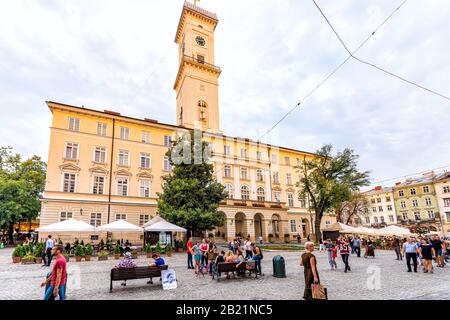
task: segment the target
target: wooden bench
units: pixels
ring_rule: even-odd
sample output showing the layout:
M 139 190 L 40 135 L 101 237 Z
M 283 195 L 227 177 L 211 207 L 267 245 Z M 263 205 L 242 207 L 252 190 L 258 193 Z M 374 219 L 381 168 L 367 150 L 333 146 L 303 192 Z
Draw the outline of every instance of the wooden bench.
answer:
M 164 266 L 154 267 L 150 266 L 146 267 L 124 268 L 117 268 L 111 269 L 110 282 L 110 293 L 113 289 L 113 281 L 119 281 L 141 279 L 150 279 L 150 283 L 153 283 L 152 278 L 161 277 L 161 270 L 167 270 L 169 266 L 165 265 Z
M 214 266 L 213 273 L 213 279 L 217 278 L 217 281 L 220 281 L 220 274 L 230 272 L 235 273 L 241 273 L 245 277 L 247 270 L 250 277 L 253 273 L 254 274 L 256 279 L 258 275 L 259 274 L 257 274 L 255 265 L 255 261 L 248 261 L 243 263 L 238 267 L 236 266 L 240 263 L 230 262 L 219 263 L 219 264 Z

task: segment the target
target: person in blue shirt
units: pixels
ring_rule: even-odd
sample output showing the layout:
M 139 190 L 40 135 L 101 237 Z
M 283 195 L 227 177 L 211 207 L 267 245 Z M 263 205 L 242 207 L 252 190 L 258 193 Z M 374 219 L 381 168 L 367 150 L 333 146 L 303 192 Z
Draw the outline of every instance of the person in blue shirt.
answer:
M 417 272 L 417 263 L 418 265 L 417 258 L 417 243 L 413 242 L 413 238 L 409 238 L 408 237 L 407 242 L 403 243 L 402 253 L 404 258 L 406 258 L 407 264 L 408 269 L 407 272 L 412 272 L 411 264 L 411 260 L 412 260 L 414 268 L 414 272 Z
M 153 260 L 154 258 L 154 263 L 149 266 L 164 266 L 165 264 L 165 263 L 164 259 L 160 257 L 160 255 L 155 253 L 155 254 L 152 255 Z

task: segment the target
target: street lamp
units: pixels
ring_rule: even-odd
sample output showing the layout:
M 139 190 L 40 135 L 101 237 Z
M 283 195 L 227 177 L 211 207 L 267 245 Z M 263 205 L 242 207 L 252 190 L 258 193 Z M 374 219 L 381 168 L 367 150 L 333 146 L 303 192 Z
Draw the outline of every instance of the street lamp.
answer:
M 81 217 L 83 213 L 83 209 L 81 208 L 80 208 L 80 213 Z

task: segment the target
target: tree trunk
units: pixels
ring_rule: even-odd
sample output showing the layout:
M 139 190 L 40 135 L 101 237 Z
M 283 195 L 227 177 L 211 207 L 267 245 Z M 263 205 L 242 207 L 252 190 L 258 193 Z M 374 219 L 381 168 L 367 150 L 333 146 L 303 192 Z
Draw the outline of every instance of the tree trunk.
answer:
M 15 224 L 11 223 L 8 228 L 8 232 L 9 244 L 14 244 L 13 240 L 14 226 L 14 225 Z
M 324 213 L 319 212 L 315 212 L 315 234 L 316 242 L 320 243 L 322 239 L 321 230 L 321 221 L 323 214 Z

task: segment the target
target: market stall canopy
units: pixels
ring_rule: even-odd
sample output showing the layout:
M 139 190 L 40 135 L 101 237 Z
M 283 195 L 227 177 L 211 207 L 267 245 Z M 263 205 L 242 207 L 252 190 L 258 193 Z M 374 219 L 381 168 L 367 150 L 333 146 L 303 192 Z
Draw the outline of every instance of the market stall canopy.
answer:
M 69 219 L 64 221 L 37 228 L 36 231 L 43 232 L 96 232 L 95 227 L 83 221 L 79 221 L 74 219 Z
M 323 230 L 323 231 L 327 231 L 345 233 L 355 233 L 356 228 L 344 224 L 339 222 L 337 222 L 324 229 Z
M 379 229 L 373 232 L 373 235 L 386 236 L 412 236 L 416 235 L 412 233 L 408 230 L 410 229 L 403 228 L 396 226 L 392 225 L 381 229 Z
M 97 228 L 97 231 L 118 232 L 143 232 L 143 228 L 139 227 L 124 220 L 117 220 L 117 221 L 101 226 Z
M 355 234 L 368 235 L 374 234 L 374 231 L 377 229 L 373 229 L 365 227 L 357 227 L 352 229 Z
M 150 232 L 187 232 L 187 230 L 183 228 L 163 220 L 146 227 L 145 226 L 145 231 Z
M 150 226 L 154 224 L 162 221 L 167 221 L 165 220 L 160 216 L 158 214 L 156 217 L 150 220 L 142 226 L 145 228 Z

